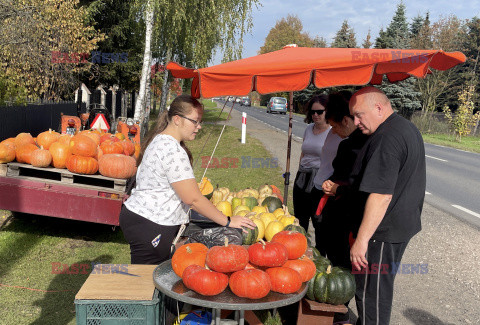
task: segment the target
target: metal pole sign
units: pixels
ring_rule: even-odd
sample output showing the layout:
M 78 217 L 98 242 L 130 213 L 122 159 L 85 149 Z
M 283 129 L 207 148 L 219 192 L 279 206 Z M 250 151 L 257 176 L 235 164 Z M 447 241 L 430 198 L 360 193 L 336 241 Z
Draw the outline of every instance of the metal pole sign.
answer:
M 242 131 L 241 139 L 241 143 L 244 144 L 246 143 L 246 124 L 247 114 L 246 112 L 242 112 L 242 126 L 241 133 Z

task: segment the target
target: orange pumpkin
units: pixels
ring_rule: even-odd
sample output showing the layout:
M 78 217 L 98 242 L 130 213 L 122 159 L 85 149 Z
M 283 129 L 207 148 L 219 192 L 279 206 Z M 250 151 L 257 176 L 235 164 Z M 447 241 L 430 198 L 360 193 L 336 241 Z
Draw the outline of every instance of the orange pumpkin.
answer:
M 15 146 L 18 147 L 19 147 L 26 144 L 35 144 L 35 140 L 34 139 L 31 135 L 30 133 L 19 133 L 15 138 Z
M 315 276 L 316 272 L 316 267 L 313 261 L 308 258 L 309 257 L 304 256 L 300 258 L 295 260 L 288 260 L 283 266 L 283 267 L 287 267 L 297 271 L 300 275 L 302 279 L 302 282 L 306 282 L 308 281 Z
M 60 136 L 60 134 L 50 129 L 47 131 L 43 132 L 38 135 L 36 141 L 39 146 L 43 146 L 44 149 L 48 150 L 52 143 L 56 142 Z
M 31 162 L 31 153 L 39 148 L 36 145 L 31 143 L 27 143 L 16 147 L 16 158 L 17 162 L 30 164 Z
M 177 249 L 172 257 L 172 268 L 175 273 L 180 277 L 182 277 L 183 271 L 190 265 L 194 264 L 203 267 L 205 266 L 205 262 L 206 256 L 208 249 L 204 244 L 198 243 L 190 243 L 181 246 Z
M 32 152 L 31 157 L 31 165 L 37 167 L 46 167 L 50 165 L 52 161 L 52 156 L 49 150 L 44 149 L 42 145 L 40 148 Z
M 65 134 L 63 135 L 61 135 L 57 141 L 58 142 L 68 145 L 69 145 L 71 140 L 73 137 L 73 135 Z
M 89 130 L 85 130 L 79 133 L 82 135 L 84 135 L 92 139 L 96 144 L 98 147 L 100 144 L 100 135 L 97 133 Z
M 135 146 L 135 151 L 134 155 L 135 159 L 138 159 L 139 157 L 140 152 L 141 148 L 141 145 L 136 143 Z
M 120 140 L 113 135 L 114 134 L 109 133 L 105 133 L 103 134 L 102 134 L 100 139 L 100 143 L 102 143 L 108 140 L 115 141 L 113 142 L 117 142 Z
M 13 138 L 8 138 L 4 140 L 1 142 L 0 143 L 0 144 L 4 144 L 11 148 L 11 149 L 15 150 L 16 146 L 15 148 L 15 138 L 11 137 Z
M 50 146 L 49 150 L 52 156 L 52 164 L 55 168 L 59 168 L 61 169 L 66 168 L 66 160 L 71 154 L 69 145 L 61 142 L 57 141 Z
M 15 149 L 10 146 L 6 143 L 0 143 L 0 163 L 7 163 L 12 161 L 15 160 L 16 154 L 16 153 Z
M 100 147 L 99 145 L 97 148 L 97 155 L 94 157 L 98 162 L 99 160 L 103 155 L 103 152 L 101 148 Z
M 133 142 L 127 139 L 127 140 L 120 141 L 120 143 L 123 147 L 124 151 L 123 153 L 128 156 L 132 156 L 135 152 L 135 146 Z
M 101 143 L 100 147 L 102 150 L 104 155 L 105 154 L 123 154 L 124 152 L 124 147 L 118 142 L 110 141 L 112 140 L 108 140 Z
M 123 133 L 117 132 L 114 136 L 118 138 L 120 141 L 125 140 L 125 137 Z
M 73 137 L 70 142 L 70 147 L 72 154 L 80 156 L 89 157 L 95 157 L 97 154 L 97 146 L 94 140 L 93 140 L 87 136 L 79 134 Z
M 98 162 L 99 167 L 99 171 L 101 175 L 114 178 L 119 178 L 126 179 L 131 177 L 135 175 L 137 169 L 136 164 L 136 160 L 132 157 L 121 154 L 103 154 Z
M 83 174 L 95 174 L 98 170 L 98 163 L 95 158 L 75 155 L 70 155 L 66 160 L 66 166 L 69 171 L 74 173 Z

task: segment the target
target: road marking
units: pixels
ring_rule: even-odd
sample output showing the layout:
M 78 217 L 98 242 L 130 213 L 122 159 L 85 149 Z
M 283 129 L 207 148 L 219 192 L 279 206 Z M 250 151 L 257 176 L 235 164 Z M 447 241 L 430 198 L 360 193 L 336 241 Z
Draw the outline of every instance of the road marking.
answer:
M 427 191 L 425 191 L 425 195 L 431 195 L 431 193 Z
M 479 214 L 468 209 L 458 205 L 451 205 L 456 208 L 472 215 L 478 218 L 480 218 L 480 214 Z
M 448 162 L 448 161 L 443 159 L 427 155 L 424 156 L 432 159 L 434 159 L 444 162 Z

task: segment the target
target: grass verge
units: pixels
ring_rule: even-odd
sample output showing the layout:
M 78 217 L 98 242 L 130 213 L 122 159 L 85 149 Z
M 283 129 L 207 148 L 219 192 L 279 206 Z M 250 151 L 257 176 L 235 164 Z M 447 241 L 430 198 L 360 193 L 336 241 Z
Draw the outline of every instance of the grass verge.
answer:
M 422 134 L 424 141 L 428 143 L 440 145 L 468 151 L 480 153 L 480 137 L 467 136 L 462 138 L 461 142 L 457 141 L 454 136 L 446 134 Z

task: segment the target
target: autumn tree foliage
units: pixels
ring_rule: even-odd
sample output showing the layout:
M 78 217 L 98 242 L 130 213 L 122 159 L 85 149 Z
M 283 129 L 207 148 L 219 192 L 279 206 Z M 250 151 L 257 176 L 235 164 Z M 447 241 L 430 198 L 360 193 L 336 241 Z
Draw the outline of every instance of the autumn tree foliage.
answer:
M 470 85 L 462 90 L 458 94 L 458 101 L 459 105 L 454 114 L 447 105 L 443 109 L 443 110 L 452 130 L 453 130 L 456 137 L 457 141 L 461 141 L 462 137 L 466 136 L 470 134 L 472 129 L 480 118 L 480 111 L 473 115 L 474 109 L 474 103 L 471 97 L 475 94 L 475 89 L 474 85 Z
M 29 97 L 38 97 L 48 99 L 57 99 L 71 94 L 78 85 L 76 76 L 79 72 L 88 67 L 89 63 L 54 63 L 52 59 L 52 52 L 67 53 L 72 60 L 71 54 L 75 55 L 72 61 L 76 61 L 77 56 L 74 54 L 88 53 L 95 49 L 97 42 L 103 39 L 103 35 L 94 30 L 94 26 L 86 26 L 87 16 L 85 9 L 78 7 L 79 0 L 3 0 L 0 9 L 0 23 L 2 27 L 0 31 L 0 75 L 19 86 L 24 88 Z
M 282 49 L 285 45 L 292 44 L 296 44 L 302 47 L 313 47 L 314 41 L 309 35 L 309 34 L 303 31 L 303 25 L 300 19 L 295 15 L 289 15 L 285 18 L 282 18 L 276 22 L 275 26 L 270 30 L 265 40 L 264 45 L 259 49 L 259 54 L 263 54 Z M 320 38 L 318 44 L 322 44 Z

